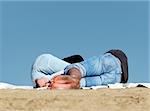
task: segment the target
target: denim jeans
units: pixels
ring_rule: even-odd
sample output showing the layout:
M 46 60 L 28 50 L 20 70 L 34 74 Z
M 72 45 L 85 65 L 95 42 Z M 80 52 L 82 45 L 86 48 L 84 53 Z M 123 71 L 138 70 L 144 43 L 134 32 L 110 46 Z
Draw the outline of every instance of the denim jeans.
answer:
M 82 77 L 80 81 L 80 87 L 94 86 L 101 85 L 113 84 L 114 83 L 120 82 L 121 78 L 121 74 L 122 72 L 121 68 L 121 64 L 118 58 L 109 53 L 105 53 L 105 54 L 97 56 L 94 56 L 88 59 L 83 61 L 83 62 L 71 64 L 60 59 L 50 54 L 43 54 L 38 57 L 33 65 L 32 70 L 32 80 L 34 81 L 42 77 L 46 77 L 50 80 L 54 75 L 67 74 L 68 70 L 72 68 L 76 68 L 80 70 Z

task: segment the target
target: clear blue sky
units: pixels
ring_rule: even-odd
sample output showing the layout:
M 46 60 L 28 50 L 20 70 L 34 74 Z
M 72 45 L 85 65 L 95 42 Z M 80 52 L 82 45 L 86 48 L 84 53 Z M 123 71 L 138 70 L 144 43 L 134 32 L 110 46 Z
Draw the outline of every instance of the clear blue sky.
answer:
M 3 1 L 0 5 L 1 10 L 0 19 L 1 29 L 0 40 L 0 57 L 1 61 L 0 68 L 0 81 L 7 82 L 15 84 L 24 85 L 32 85 L 30 74 L 31 66 L 33 62 L 37 56 L 43 53 L 51 53 L 61 58 L 74 54 L 81 54 L 85 58 L 104 53 L 104 52 L 114 48 L 121 49 L 127 54 L 129 61 L 129 82 L 148 82 L 148 26 L 148 2 L 116 2 L 107 2 L 84 2 L 49 2 L 51 1 L 43 2 L 16 2 L 18 1 L 8 2 L 10 1 L 5 2 Z

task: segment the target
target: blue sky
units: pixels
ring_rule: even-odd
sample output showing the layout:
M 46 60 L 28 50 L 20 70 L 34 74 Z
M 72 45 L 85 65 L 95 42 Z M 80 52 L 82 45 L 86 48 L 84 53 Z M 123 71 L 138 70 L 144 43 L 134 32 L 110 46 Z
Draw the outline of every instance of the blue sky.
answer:
M 129 61 L 129 82 L 148 82 L 148 39 L 148 2 L 125 2 L 127 1 L 121 2 L 104 1 L 98 2 L 59 2 L 53 2 L 47 1 L 43 2 L 39 1 L 27 2 L 12 2 L 9 1 L 5 2 L 1 2 L 1 7 L 0 22 L 1 26 L 0 51 L 1 52 L 0 57 L 1 61 L 0 68 L 0 81 L 7 82 L 15 84 L 24 85 L 30 85 L 32 84 L 30 76 L 31 65 L 38 55 L 45 53 L 50 53 L 55 55 L 61 58 L 74 54 L 78 54 L 82 55 L 85 59 L 92 56 L 104 53 L 104 52 L 114 48 L 121 49 L 127 54 Z

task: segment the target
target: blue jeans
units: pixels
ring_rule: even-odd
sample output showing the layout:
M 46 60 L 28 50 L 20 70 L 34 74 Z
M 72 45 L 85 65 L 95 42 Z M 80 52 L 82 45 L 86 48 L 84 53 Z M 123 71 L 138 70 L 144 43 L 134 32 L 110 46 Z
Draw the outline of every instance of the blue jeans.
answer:
M 55 75 L 67 74 L 68 70 L 72 68 L 76 68 L 80 70 L 82 77 L 80 81 L 80 87 L 103 85 L 111 84 L 116 83 L 121 81 L 121 75 L 122 71 L 121 68 L 121 64 L 118 58 L 109 53 L 107 53 L 102 55 L 96 56 L 94 56 L 88 59 L 83 61 L 83 62 L 71 64 L 60 59 L 50 54 L 43 54 L 38 57 L 33 65 L 32 70 L 32 80 L 35 81 L 35 80 L 43 77 L 47 77 L 50 80 Z

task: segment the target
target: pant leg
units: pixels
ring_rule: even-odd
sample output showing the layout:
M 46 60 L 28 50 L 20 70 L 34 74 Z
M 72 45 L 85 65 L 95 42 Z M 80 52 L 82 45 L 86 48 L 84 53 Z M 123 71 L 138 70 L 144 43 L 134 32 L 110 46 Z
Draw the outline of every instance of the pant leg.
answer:
M 62 70 L 64 70 L 65 67 L 71 63 L 69 63 L 64 61 L 50 54 L 43 54 L 38 57 L 37 58 L 34 63 L 32 67 L 31 76 L 32 76 L 32 80 L 35 81 L 35 80 L 40 78 L 42 77 L 46 77 L 50 79 L 50 77 L 53 73 L 58 72 Z

